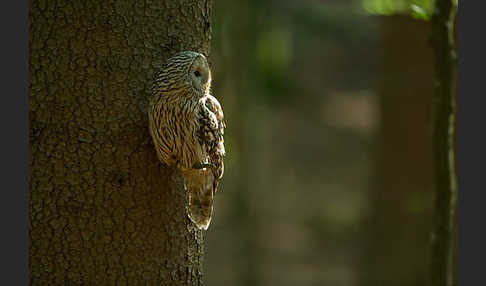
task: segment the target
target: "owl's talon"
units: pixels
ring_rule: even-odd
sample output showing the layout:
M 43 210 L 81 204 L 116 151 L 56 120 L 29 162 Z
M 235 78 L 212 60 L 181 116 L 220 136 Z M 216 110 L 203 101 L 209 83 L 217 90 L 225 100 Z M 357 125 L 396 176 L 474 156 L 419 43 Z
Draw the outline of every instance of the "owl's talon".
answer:
M 193 166 L 194 169 L 201 169 L 213 167 L 213 164 L 207 163 L 203 163 L 197 162 L 199 163 L 195 163 Z

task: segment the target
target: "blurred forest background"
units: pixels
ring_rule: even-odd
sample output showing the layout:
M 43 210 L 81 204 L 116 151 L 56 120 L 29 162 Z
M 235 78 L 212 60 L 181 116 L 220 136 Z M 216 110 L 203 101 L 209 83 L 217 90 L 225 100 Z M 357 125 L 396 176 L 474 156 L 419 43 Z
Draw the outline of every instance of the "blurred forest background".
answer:
M 250 0 L 227 0 L 213 2 L 212 47 L 210 59 L 213 72 L 213 93 L 221 102 L 225 111 L 227 126 L 225 140 L 227 151 L 225 176 L 216 200 L 215 215 L 206 237 L 204 271 L 205 283 L 212 286 L 225 285 L 301 285 L 365 286 L 427 285 L 430 278 L 430 243 L 433 219 L 432 106 L 434 91 L 434 60 L 430 43 L 431 25 L 428 20 L 433 4 L 431 0 L 337 0 L 333 1 L 289 0 L 270 1 Z

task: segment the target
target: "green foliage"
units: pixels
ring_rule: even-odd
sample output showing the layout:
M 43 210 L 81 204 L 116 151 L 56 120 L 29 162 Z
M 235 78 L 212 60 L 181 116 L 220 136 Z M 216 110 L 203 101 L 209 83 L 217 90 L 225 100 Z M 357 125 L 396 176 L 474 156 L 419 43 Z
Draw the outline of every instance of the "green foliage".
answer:
M 288 71 L 292 57 L 292 36 L 289 29 L 285 29 L 274 27 L 261 31 L 258 38 L 257 45 L 257 59 L 260 68 L 264 75 L 269 79 L 280 81 Z
M 424 20 L 429 20 L 432 14 L 434 5 L 434 0 L 363 0 L 362 3 L 363 7 L 368 13 L 376 15 L 411 14 L 414 18 Z
M 423 7 L 413 4 L 411 6 L 412 16 L 417 19 L 425 20 L 429 20 L 431 13 L 428 13 Z

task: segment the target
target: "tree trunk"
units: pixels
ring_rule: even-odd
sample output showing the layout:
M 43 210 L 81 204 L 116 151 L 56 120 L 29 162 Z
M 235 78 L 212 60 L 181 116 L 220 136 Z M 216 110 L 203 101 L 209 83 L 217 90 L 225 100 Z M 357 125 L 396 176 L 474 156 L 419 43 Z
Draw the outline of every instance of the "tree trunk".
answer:
M 432 53 L 428 40 L 430 33 L 430 22 L 419 21 L 405 15 L 382 16 L 383 54 L 382 78 L 379 88 L 379 101 L 381 113 L 380 130 L 377 140 L 377 153 L 375 187 L 373 188 L 365 253 L 362 281 L 361 285 L 412 286 L 428 285 L 430 274 L 430 230 L 432 226 L 433 204 L 433 166 L 430 105 L 432 105 L 434 86 L 431 80 L 434 75 Z
M 42 1 L 30 1 L 30 109 L 30 285 L 202 285 L 203 234 L 190 223 L 185 213 L 185 200 L 180 173 L 158 162 L 148 131 L 147 110 L 154 71 L 171 55 L 182 50 L 193 50 L 209 55 L 211 0 L 119 1 Z
M 457 217 L 456 213 L 457 203 L 456 160 L 455 150 L 456 142 L 455 129 L 457 85 L 457 59 L 456 52 L 454 22 L 457 10 L 454 0 L 437 0 L 435 4 L 435 12 L 432 18 L 433 31 L 431 39 L 435 54 L 437 86 L 436 85 L 435 106 L 434 145 L 435 155 L 435 186 L 436 190 L 435 217 L 432 245 L 432 286 L 446 286 L 457 285 L 456 265 L 457 239 Z

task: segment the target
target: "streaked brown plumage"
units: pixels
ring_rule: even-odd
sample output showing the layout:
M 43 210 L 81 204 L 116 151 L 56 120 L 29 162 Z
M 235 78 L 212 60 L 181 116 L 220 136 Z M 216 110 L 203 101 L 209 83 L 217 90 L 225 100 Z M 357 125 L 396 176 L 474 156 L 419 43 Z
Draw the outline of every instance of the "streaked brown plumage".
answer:
M 156 75 L 149 110 L 149 128 L 156 150 L 158 158 L 164 163 L 178 167 L 184 176 L 184 183 L 188 196 L 188 204 L 187 209 L 188 217 L 201 229 L 207 229 L 211 220 L 213 205 L 213 197 L 224 172 L 223 157 L 225 153 L 223 136 L 225 126 L 222 109 L 217 99 L 209 94 L 211 82 L 211 73 L 205 57 L 201 54 L 189 51 L 183 51 L 170 58 Z

